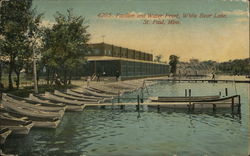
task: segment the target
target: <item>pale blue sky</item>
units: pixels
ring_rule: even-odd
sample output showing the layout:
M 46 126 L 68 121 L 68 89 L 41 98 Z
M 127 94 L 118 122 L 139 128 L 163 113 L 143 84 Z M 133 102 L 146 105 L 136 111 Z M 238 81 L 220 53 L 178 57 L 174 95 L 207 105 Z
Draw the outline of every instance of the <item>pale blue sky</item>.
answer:
M 180 56 L 182 60 L 187 60 L 191 58 L 197 58 L 203 60 L 211 59 L 221 61 L 237 58 L 244 58 L 248 57 L 248 34 L 249 30 L 248 25 L 249 20 L 247 0 L 34 0 L 33 5 L 37 7 L 38 12 L 44 13 L 44 20 L 47 22 L 53 22 L 56 11 L 65 13 L 67 8 L 73 8 L 74 14 L 84 16 L 88 21 L 89 31 L 92 35 L 91 42 L 102 42 L 102 35 L 105 35 L 105 42 L 130 48 L 154 53 L 163 55 L 167 59 L 170 54 L 175 54 Z M 163 25 L 150 24 L 148 25 L 142 24 L 143 20 L 119 19 L 114 18 L 110 19 L 103 19 L 96 17 L 100 13 L 110 13 L 114 14 L 121 13 L 132 13 L 137 13 L 180 14 L 181 17 L 183 13 L 193 13 L 197 14 L 204 13 L 209 14 L 222 13 L 226 14 L 227 18 L 216 19 L 214 18 L 203 19 L 199 18 L 193 19 L 179 19 L 182 24 L 176 25 L 171 25 L 167 24 Z

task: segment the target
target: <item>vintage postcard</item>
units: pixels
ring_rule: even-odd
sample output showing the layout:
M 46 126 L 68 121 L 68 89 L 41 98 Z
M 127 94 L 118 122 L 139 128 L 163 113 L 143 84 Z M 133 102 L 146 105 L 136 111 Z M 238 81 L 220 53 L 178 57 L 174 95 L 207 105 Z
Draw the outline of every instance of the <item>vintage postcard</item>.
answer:
M 249 10 L 250 4 L 249 0 L 0 0 L 0 144 L 0 155 L 9 156 L 15 155 L 22 156 L 250 156 L 250 120 L 249 101 L 250 91 Z

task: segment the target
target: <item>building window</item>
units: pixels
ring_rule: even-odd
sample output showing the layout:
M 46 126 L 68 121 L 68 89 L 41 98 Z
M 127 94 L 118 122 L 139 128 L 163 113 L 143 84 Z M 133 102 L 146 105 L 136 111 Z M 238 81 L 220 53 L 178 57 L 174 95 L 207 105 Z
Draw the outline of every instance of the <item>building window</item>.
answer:
M 100 54 L 100 50 L 99 49 L 95 49 L 94 52 L 95 55 L 99 55 Z

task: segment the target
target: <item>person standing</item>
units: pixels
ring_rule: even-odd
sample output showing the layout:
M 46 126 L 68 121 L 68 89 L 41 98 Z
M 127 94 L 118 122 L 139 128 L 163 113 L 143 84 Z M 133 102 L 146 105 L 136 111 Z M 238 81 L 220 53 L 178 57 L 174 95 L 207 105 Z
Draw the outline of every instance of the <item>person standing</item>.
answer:
M 118 81 L 120 74 L 118 70 L 116 72 L 116 81 Z
M 101 81 L 100 80 L 100 75 L 101 74 L 97 73 L 97 82 Z
M 103 70 L 102 76 L 105 77 L 106 76 L 106 72 L 104 71 Z M 104 81 L 104 78 L 103 79 Z
M 215 75 L 213 71 L 212 76 L 212 80 L 215 80 Z
M 89 87 L 91 79 L 91 77 L 89 75 L 87 78 L 87 87 Z

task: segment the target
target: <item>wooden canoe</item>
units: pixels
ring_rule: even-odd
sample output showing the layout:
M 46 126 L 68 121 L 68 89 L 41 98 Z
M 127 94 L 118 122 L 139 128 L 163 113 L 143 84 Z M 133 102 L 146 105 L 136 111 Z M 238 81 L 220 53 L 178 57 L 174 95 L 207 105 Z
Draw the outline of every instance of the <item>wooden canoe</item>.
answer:
M 67 89 L 66 93 L 67 91 L 67 95 L 68 94 L 83 98 L 92 99 L 98 100 L 102 100 L 104 98 L 100 97 L 97 97 L 92 95 L 88 95 L 81 93 L 81 92 L 69 89 Z
M 31 116 L 25 116 L 21 114 L 19 114 L 16 112 L 9 110 L 4 109 L 0 109 L 0 111 L 2 114 L 3 115 L 10 118 L 15 118 L 17 120 L 30 120 L 32 121 L 34 125 L 33 127 L 48 128 L 57 128 L 61 120 L 58 118 L 42 118 Z
M 65 107 L 65 110 L 67 108 L 66 104 L 56 101 L 57 102 L 51 102 L 51 100 L 47 100 L 42 98 L 39 98 L 40 96 L 32 94 L 29 94 L 29 99 L 30 99 L 39 103 L 40 103 L 44 104 L 45 102 L 48 106 L 55 107 Z
M 98 100 L 92 99 L 88 99 L 76 97 L 69 95 L 66 93 L 65 93 L 55 90 L 53 95 L 63 98 L 70 100 L 75 100 L 87 103 L 97 103 L 100 101 Z
M 47 97 L 43 96 L 35 95 L 33 95 L 34 97 L 40 100 L 44 101 L 48 101 L 52 103 L 62 103 L 66 105 L 67 106 L 66 111 L 82 111 L 85 107 L 85 105 L 84 104 L 78 105 L 80 104 L 75 104 L 67 102 L 64 100 L 65 101 L 60 100 Z
M 0 128 L 0 143 L 1 145 L 5 143 L 6 138 L 10 135 L 12 131 L 8 128 Z
M 19 120 L 13 119 L 15 118 L 10 118 L 0 115 L 0 128 L 6 128 L 6 127 L 10 129 L 12 132 L 12 134 L 19 135 L 27 135 L 32 127 L 33 127 L 34 123 L 33 125 L 32 121 Z
M 88 90 L 102 94 L 104 94 L 112 96 L 116 96 L 119 94 L 117 93 L 111 92 L 103 90 L 99 89 L 101 88 L 91 87 L 87 87 L 86 89 Z M 120 94 L 121 94 L 121 93 L 120 92 Z
M 76 94 L 82 95 L 86 97 L 87 96 L 91 97 L 95 96 L 96 98 L 100 98 L 103 100 L 100 100 L 100 103 L 107 101 L 109 101 L 113 99 L 113 97 L 108 96 L 110 97 L 101 97 L 99 93 L 99 95 L 95 94 L 91 94 L 89 91 L 89 93 L 77 91 L 75 90 L 71 90 L 71 92 L 74 92 Z
M 95 96 L 99 98 L 112 98 L 112 96 L 105 94 L 98 93 L 93 91 L 91 91 L 85 88 L 81 88 L 81 91 L 71 90 L 77 93 L 84 94 L 82 95 L 89 96 Z
M 59 110 L 58 112 L 58 110 L 54 111 L 56 110 L 50 111 L 52 110 L 46 110 L 45 108 L 41 108 L 38 106 L 31 105 L 27 103 L 23 102 L 19 102 L 14 100 L 6 100 L 6 98 L 4 98 L 4 101 L 7 101 L 11 103 L 10 107 L 14 107 L 23 108 L 21 109 L 33 112 L 38 112 L 44 114 L 48 114 L 54 117 L 62 118 L 65 112 L 65 110 L 63 109 Z M 53 106 L 52 108 L 54 108 Z
M 61 116 L 61 114 L 57 113 L 41 111 L 36 109 L 29 108 L 18 105 L 9 101 L 2 100 L 2 102 L 1 102 L 4 108 L 18 113 L 24 116 L 31 116 L 41 118 L 52 118 L 50 119 L 57 117 L 55 118 L 60 118 Z
M 56 104 L 42 101 L 31 100 L 33 99 L 31 98 L 30 97 L 34 96 L 32 95 L 34 94 L 30 94 L 29 97 L 29 98 L 23 98 L 21 97 L 15 96 L 11 94 L 6 94 L 12 98 L 19 100 L 24 101 L 31 104 L 44 106 L 49 107 L 57 107 L 57 109 L 66 109 L 66 105 L 62 104 Z
M 62 102 L 64 102 L 76 105 L 84 105 L 85 103 L 81 101 L 68 99 L 64 97 L 58 96 L 54 94 L 49 92 L 45 92 L 44 96 L 50 99 L 55 100 Z
M 6 94 L 4 93 L 2 98 L 4 99 L 2 100 L 6 100 L 14 103 L 24 107 L 36 109 L 42 111 L 46 111 L 50 112 L 54 113 L 53 112 L 61 114 L 61 116 L 63 116 L 65 109 L 65 107 L 52 107 L 44 106 L 40 105 L 40 103 L 33 101 L 20 98 L 14 97 L 8 94 Z

